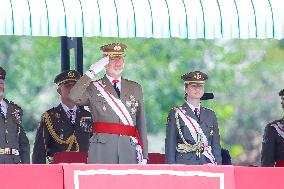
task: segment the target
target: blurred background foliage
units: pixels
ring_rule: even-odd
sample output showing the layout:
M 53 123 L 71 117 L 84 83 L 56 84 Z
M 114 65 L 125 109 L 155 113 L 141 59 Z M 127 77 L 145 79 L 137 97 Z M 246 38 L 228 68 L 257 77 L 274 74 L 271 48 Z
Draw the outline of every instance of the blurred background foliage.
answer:
M 230 151 L 234 165 L 259 165 L 262 136 L 265 125 L 273 120 L 281 118 L 282 114 L 278 93 L 283 87 L 284 75 L 282 70 L 284 57 L 283 41 L 279 41 L 271 39 L 260 40 L 254 39 L 242 40 L 238 39 L 230 40 L 207 40 L 201 39 L 197 40 L 177 39 L 156 39 L 134 38 L 129 39 L 107 38 L 84 38 L 84 70 L 101 58 L 99 47 L 107 43 L 120 42 L 128 45 L 126 60 L 125 77 L 140 82 L 143 88 L 149 134 L 149 149 L 153 152 L 164 152 L 165 126 L 168 113 L 171 108 L 182 104 L 184 92 L 183 83 L 180 78 L 182 74 L 195 70 L 203 71 L 209 75 L 209 79 L 206 85 L 206 91 L 214 93 L 216 99 L 202 102 L 203 105 L 212 109 L 216 112 L 220 129 L 221 139 L 221 145 Z M 6 69 L 7 75 L 5 93 L 6 98 L 19 104 L 24 110 L 23 124 L 28 134 L 31 144 L 33 144 L 37 125 L 42 113 L 59 103 L 59 96 L 56 91 L 56 86 L 53 82 L 54 78 L 60 71 L 60 39 L 45 37 L 27 37 L 1 36 L 0 41 L 0 65 Z M 71 60 L 73 68 L 75 63 Z M 102 77 L 103 73 L 96 77 Z

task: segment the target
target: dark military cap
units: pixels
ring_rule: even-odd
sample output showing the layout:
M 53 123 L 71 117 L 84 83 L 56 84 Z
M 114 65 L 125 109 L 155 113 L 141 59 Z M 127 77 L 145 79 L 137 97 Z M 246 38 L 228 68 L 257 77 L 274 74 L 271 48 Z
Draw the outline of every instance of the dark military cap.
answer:
M 284 89 L 283 89 L 279 92 L 279 96 L 284 99 Z
M 1 79 L 5 80 L 6 72 L 1 66 L 0 68 L 0 79 Z
M 192 71 L 194 72 L 187 73 L 181 76 L 181 80 L 182 79 L 185 81 L 183 82 L 189 84 L 191 83 L 202 84 L 206 83 L 205 82 L 208 78 L 208 76 L 204 73 L 200 71 Z
M 75 82 L 79 80 L 80 76 L 80 73 L 74 70 L 67 70 L 65 71 L 64 71 L 56 76 L 54 80 L 54 83 L 58 84 L 59 85 L 60 85 L 69 81 L 75 81 Z
M 125 54 L 124 50 L 128 47 L 124 44 L 120 43 L 111 43 L 113 44 L 108 44 L 100 47 L 100 49 L 106 57 L 107 56 L 113 57 L 120 56 L 124 56 Z

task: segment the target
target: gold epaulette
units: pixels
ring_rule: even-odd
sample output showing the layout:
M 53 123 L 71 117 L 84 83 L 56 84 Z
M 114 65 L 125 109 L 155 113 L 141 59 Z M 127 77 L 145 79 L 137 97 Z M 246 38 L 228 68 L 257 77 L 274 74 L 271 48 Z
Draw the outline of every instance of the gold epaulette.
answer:
M 64 144 L 68 145 L 67 150 L 65 151 L 69 152 L 74 144 L 76 145 L 76 151 L 79 151 L 79 145 L 77 141 L 76 136 L 73 134 L 70 136 L 65 140 L 64 140 L 57 135 L 53 127 L 51 119 L 48 113 L 49 112 L 45 112 L 43 115 L 43 117 L 44 121 L 47 126 L 47 128 L 52 137 L 56 142 L 60 144 Z

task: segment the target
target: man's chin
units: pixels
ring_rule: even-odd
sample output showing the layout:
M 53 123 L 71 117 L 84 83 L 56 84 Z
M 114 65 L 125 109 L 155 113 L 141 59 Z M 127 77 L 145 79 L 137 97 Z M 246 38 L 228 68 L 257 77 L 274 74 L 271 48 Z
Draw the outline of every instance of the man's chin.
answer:
M 117 70 L 113 73 L 116 75 L 121 75 L 123 71 L 124 70 Z

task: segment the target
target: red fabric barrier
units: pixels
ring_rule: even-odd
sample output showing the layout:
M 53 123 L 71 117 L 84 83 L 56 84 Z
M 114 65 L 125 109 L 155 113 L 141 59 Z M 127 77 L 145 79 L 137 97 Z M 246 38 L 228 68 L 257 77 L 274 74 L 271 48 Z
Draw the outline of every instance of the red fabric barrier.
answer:
M 8 165 L 2 164 L 0 167 L 0 188 L 3 189 L 34 189 L 32 188 L 39 189 L 63 189 L 63 169 L 62 165 Z
M 64 163 L 87 163 L 87 159 L 88 155 L 87 152 L 58 152 L 54 154 L 53 159 L 53 164 Z
M 235 166 L 234 169 L 236 187 L 234 188 L 239 189 L 273 189 L 271 188 L 283 189 L 284 187 L 283 179 L 284 173 L 284 168 L 275 168 L 269 167 L 271 168 L 265 167 L 239 167 Z
M 87 152 L 57 152 L 53 157 L 53 162 L 54 164 L 63 163 L 87 163 L 87 159 L 88 155 Z M 150 153 L 148 154 L 149 158 L 148 164 L 165 164 L 165 156 L 164 154 L 156 153 Z
M 155 153 L 149 153 L 148 156 L 149 159 L 148 164 L 165 164 L 165 154 Z
M 27 189 L 37 188 L 42 189 L 74 189 L 97 188 L 104 189 L 108 188 L 127 189 L 138 189 L 143 188 L 152 189 L 160 188 L 164 189 L 181 188 L 224 189 L 257 189 L 280 188 L 284 188 L 284 183 L 281 181 L 284 174 L 284 168 L 245 167 L 223 166 L 204 165 L 200 166 L 172 165 L 107 165 L 85 164 L 69 164 L 47 165 L 2 165 L 0 167 L 0 189 L 12 189 L 16 188 Z
M 96 164 L 88 165 L 72 165 L 64 164 L 64 183 L 65 189 L 94 188 L 97 186 L 101 189 L 117 188 L 118 189 L 130 189 L 137 188 L 158 189 L 156 188 L 169 189 L 175 188 L 184 189 L 192 188 L 213 189 L 234 189 L 234 172 L 232 166 L 224 166 L 220 167 L 211 165 L 194 166 L 176 165 L 149 165 L 145 166 L 141 165 L 94 165 Z

